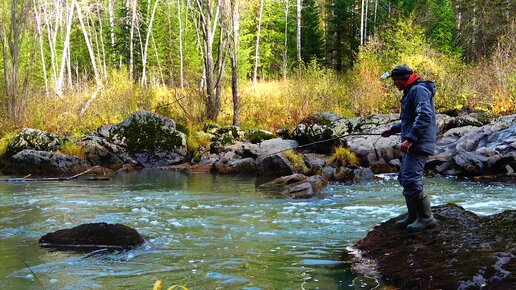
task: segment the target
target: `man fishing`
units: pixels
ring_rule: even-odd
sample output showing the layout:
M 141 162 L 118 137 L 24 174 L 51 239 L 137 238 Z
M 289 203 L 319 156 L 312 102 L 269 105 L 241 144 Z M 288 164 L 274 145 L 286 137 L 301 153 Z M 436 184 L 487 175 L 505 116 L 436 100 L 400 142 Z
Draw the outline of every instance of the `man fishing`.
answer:
M 382 137 L 388 137 L 397 133 L 401 133 L 401 150 L 404 154 L 402 163 L 398 177 L 398 180 L 403 187 L 403 192 L 408 210 L 407 218 L 396 222 L 396 227 L 418 231 L 436 226 L 437 222 L 432 213 L 429 199 L 424 191 L 422 180 L 424 172 L 424 166 L 429 156 L 434 154 L 436 138 L 436 118 L 433 98 L 436 91 L 436 84 L 431 81 L 425 81 L 407 65 L 398 65 L 389 73 L 382 75 L 382 79 L 392 78 L 395 86 L 403 93 L 400 117 L 401 121 L 382 133 Z

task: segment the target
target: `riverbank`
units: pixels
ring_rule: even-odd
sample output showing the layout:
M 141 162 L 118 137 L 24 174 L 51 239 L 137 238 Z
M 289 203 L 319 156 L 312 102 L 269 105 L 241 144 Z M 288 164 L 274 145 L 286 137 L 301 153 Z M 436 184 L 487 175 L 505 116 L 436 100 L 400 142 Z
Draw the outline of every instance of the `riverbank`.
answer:
M 188 172 L 216 172 L 222 174 L 250 174 L 274 176 L 284 176 L 293 174 L 320 175 L 329 181 L 351 182 L 370 181 L 374 174 L 398 171 L 402 157 L 397 136 L 383 138 L 377 135 L 398 121 L 398 114 L 376 115 L 347 119 L 333 113 L 321 113 L 306 118 L 294 128 L 269 132 L 261 130 L 242 130 L 238 127 L 208 125 L 198 132 L 190 132 L 173 120 L 145 111 L 137 111 L 121 123 L 98 128 L 96 133 L 78 139 L 33 129 L 23 129 L 11 139 L 2 158 L 4 174 L 70 175 L 87 170 L 93 166 L 100 166 L 106 168 L 101 174 L 122 170 L 157 167 Z M 431 156 L 425 167 L 427 175 L 452 176 L 514 181 L 516 165 L 516 114 L 493 119 L 484 114 L 462 112 L 454 116 L 438 114 L 438 134 L 436 155 Z M 344 148 L 357 157 L 356 162 L 334 162 L 329 160 L 336 147 Z M 288 150 L 297 150 L 290 155 Z

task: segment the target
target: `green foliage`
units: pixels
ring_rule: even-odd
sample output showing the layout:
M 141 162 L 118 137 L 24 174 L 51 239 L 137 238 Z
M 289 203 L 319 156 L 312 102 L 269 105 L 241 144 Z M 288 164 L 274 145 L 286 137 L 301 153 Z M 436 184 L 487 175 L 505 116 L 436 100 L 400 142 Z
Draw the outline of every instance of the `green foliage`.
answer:
M 292 150 L 287 151 L 283 152 L 284 156 L 289 160 L 294 168 L 295 172 L 302 173 L 306 173 L 310 170 L 309 169 L 306 165 L 303 159 L 303 155 Z
M 323 54 L 324 50 L 324 42 L 321 19 L 320 16 L 320 8 L 315 0 L 304 0 L 303 5 L 301 21 L 303 25 L 301 29 L 301 54 L 302 60 L 306 63 L 308 63 L 314 59 L 318 60 L 319 62 L 323 60 L 324 56 Z
M 330 157 L 327 162 L 328 164 L 333 165 L 338 167 L 342 166 L 353 165 L 359 165 L 359 161 L 357 156 L 347 148 L 341 146 L 334 148 L 334 152 Z
M 0 139 L 0 157 L 4 156 L 7 151 L 9 143 L 16 134 L 15 132 L 11 132 L 3 135 Z

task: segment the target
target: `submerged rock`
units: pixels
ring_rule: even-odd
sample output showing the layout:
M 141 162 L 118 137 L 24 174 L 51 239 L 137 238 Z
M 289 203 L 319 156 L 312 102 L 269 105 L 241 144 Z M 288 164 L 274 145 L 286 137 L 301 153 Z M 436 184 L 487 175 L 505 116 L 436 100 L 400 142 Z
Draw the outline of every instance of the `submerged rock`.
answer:
M 267 183 L 261 185 L 260 187 L 265 188 L 277 188 L 281 191 L 281 195 L 289 197 L 295 199 L 300 199 L 311 198 L 315 196 L 325 188 L 328 183 L 328 181 L 319 175 L 314 175 L 309 177 L 302 174 L 296 174 L 291 175 L 279 177 Z
M 382 280 L 386 283 L 402 289 L 513 289 L 516 282 L 516 221 L 516 210 L 505 211 L 495 215 L 482 217 L 470 212 L 455 204 L 440 205 L 433 208 L 434 215 L 439 223 L 437 228 L 420 232 L 412 232 L 395 228 L 394 222 L 402 217 L 391 219 L 374 228 L 367 236 L 356 243 L 354 247 L 362 252 L 363 257 L 375 260 Z
M 83 224 L 73 228 L 60 230 L 45 235 L 38 240 L 40 246 L 66 250 L 87 250 L 107 248 L 108 249 L 130 249 L 144 243 L 144 240 L 136 230 L 123 224 L 92 223 L 88 224 Z

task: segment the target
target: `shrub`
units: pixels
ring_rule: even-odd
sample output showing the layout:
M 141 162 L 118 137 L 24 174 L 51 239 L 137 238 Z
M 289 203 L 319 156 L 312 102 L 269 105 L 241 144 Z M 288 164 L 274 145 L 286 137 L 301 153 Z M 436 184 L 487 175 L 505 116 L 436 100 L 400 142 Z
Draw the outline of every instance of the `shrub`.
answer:
M 304 174 L 308 172 L 309 170 L 304 161 L 301 153 L 298 153 L 292 150 L 288 150 L 288 151 L 283 152 L 284 156 L 291 162 L 293 166 L 295 171 Z
M 359 165 L 359 160 L 357 156 L 352 152 L 348 149 L 341 146 L 334 148 L 334 153 L 332 154 L 328 160 L 328 164 L 338 166 L 336 167 L 351 165 Z
M 82 146 L 71 141 L 66 141 L 56 150 L 60 153 L 77 157 L 82 160 L 86 159 L 85 158 L 85 152 L 83 146 Z

